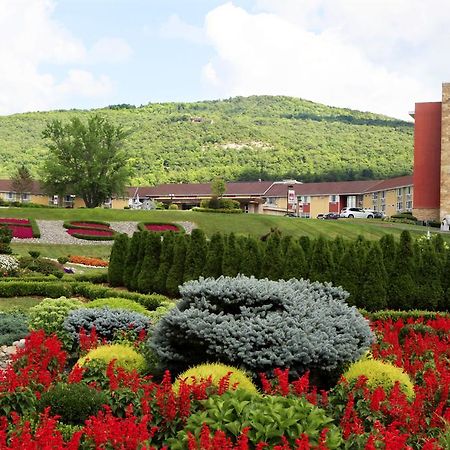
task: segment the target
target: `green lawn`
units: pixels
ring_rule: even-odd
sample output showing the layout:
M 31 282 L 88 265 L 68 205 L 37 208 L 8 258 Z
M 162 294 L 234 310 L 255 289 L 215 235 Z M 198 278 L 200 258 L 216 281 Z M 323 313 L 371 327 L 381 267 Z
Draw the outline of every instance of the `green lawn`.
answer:
M 14 310 L 21 309 L 19 310 L 25 311 L 34 306 L 38 304 L 43 298 L 41 297 L 12 297 L 10 298 L 0 298 L 0 311 L 4 312 L 8 312 Z
M 76 255 L 94 257 L 99 257 L 105 259 L 109 258 L 111 249 L 111 245 L 70 245 L 48 244 L 24 243 L 12 243 L 11 246 L 14 254 L 23 255 L 27 255 L 30 250 L 39 251 L 43 257 L 56 258 L 61 256 Z
M 398 236 L 404 228 L 414 233 L 425 233 L 426 229 L 420 226 L 383 222 L 378 220 L 342 219 L 335 221 L 328 221 L 312 219 L 302 219 L 253 214 L 225 214 L 203 213 L 184 211 L 145 211 L 100 209 L 58 209 L 44 208 L 40 209 L 26 208 L 1 208 L 0 217 L 14 217 L 21 218 L 32 217 L 36 219 L 51 220 L 92 220 L 115 221 L 153 221 L 158 222 L 191 221 L 204 230 L 209 236 L 216 231 L 221 231 L 225 233 L 233 232 L 241 234 L 252 234 L 260 236 L 268 232 L 273 227 L 277 227 L 284 233 L 296 236 L 305 235 L 312 237 L 321 234 L 330 238 L 340 235 L 346 238 L 354 238 L 359 234 L 363 235 L 368 239 L 377 239 L 388 233 Z M 43 251 L 51 252 L 53 256 L 72 254 L 78 249 L 77 254 L 93 256 L 104 256 L 109 254 L 110 249 L 105 246 L 59 246 L 60 254 L 51 246 L 45 245 Z M 31 249 L 32 244 L 14 244 L 15 249 L 21 246 L 24 253 Z

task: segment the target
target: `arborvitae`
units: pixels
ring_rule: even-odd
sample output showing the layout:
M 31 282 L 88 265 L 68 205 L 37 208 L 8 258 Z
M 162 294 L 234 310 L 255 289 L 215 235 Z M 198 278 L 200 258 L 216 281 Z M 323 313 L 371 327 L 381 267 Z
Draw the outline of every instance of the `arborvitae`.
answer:
M 282 278 L 288 280 L 292 278 L 300 279 L 306 277 L 307 270 L 305 257 L 303 249 L 299 243 L 292 239 L 289 244 L 284 256 L 284 265 L 283 263 L 284 270 Z
M 367 254 L 364 266 L 364 276 L 360 294 L 360 302 L 357 306 L 365 309 L 369 311 L 375 311 L 385 309 L 387 305 L 387 292 L 388 280 L 384 264 L 383 255 L 380 246 L 378 242 L 373 242 L 370 249 Z
M 261 252 L 261 248 L 262 244 L 255 237 L 248 236 L 242 250 L 242 257 L 240 267 L 240 273 L 247 276 L 253 276 L 258 279 L 260 275 L 261 265 L 261 261 L 262 257 Z
M 205 233 L 200 229 L 194 229 L 191 234 L 188 247 L 186 252 L 184 278 L 184 281 L 194 280 L 199 278 L 203 274 L 203 270 L 206 262 L 207 244 Z
M 436 253 L 440 254 L 444 254 L 446 253 L 446 249 L 445 242 L 441 234 L 437 233 L 438 234 L 435 234 L 432 240 Z
M 222 273 L 222 267 L 224 248 L 223 238 L 221 233 L 218 232 L 213 234 L 209 243 L 207 253 L 205 266 L 204 271 L 204 276 L 209 277 L 218 278 Z
M 124 286 L 124 281 L 123 277 L 126 264 L 127 255 L 129 243 L 130 240 L 127 234 L 121 233 L 115 238 L 114 243 L 112 247 L 111 252 L 108 270 L 108 280 L 110 285 L 114 287 L 119 286 Z
M 415 287 L 416 268 L 415 264 L 412 238 L 409 231 L 405 230 L 401 232 L 400 243 L 397 248 L 396 255 L 389 282 L 388 298 L 388 307 L 394 309 L 401 309 L 406 310 L 411 308 L 413 302 Z
M 140 236 L 139 247 L 137 255 L 136 264 L 133 273 L 130 286 L 130 290 L 134 291 L 138 289 L 138 278 L 140 274 L 145 255 L 146 249 L 146 245 L 150 232 L 146 231 L 142 231 Z
M 174 242 L 174 247 L 173 260 L 172 265 L 168 273 L 166 283 L 166 292 L 171 296 L 175 297 L 179 295 L 178 287 L 183 283 L 184 268 L 186 252 L 186 241 L 185 236 L 181 235 L 177 235 Z
M 331 248 L 332 252 L 333 260 L 336 270 L 339 270 L 339 266 L 341 259 L 342 259 L 345 252 L 346 246 L 344 241 L 342 237 L 341 236 L 337 236 L 331 243 Z
M 423 310 L 436 310 L 444 294 L 441 283 L 441 278 L 439 258 L 432 243 L 426 242 L 424 246 L 421 249 L 420 258 L 418 262 L 419 265 L 416 280 L 416 288 L 414 294 L 414 303 L 410 305 L 411 310 L 413 308 Z
M 144 293 L 150 293 L 155 291 L 155 285 L 154 281 L 159 268 L 159 264 L 161 248 L 161 235 L 152 232 L 147 238 L 144 258 L 138 278 L 138 291 Z
M 283 276 L 285 269 L 284 265 L 286 260 L 285 257 L 291 241 L 293 236 L 287 235 L 286 236 L 282 236 L 280 243 L 280 251 L 281 263 L 280 274 L 280 278 L 283 278 Z
M 283 276 L 282 269 L 282 261 L 283 263 L 281 252 L 281 238 L 279 233 L 272 233 L 265 243 L 265 250 L 264 252 L 261 270 L 260 278 L 267 278 L 271 280 L 278 280 Z
M 155 292 L 164 293 L 166 292 L 166 282 L 168 273 L 171 268 L 173 260 L 174 247 L 175 233 L 170 231 L 164 233 L 161 245 L 160 260 L 159 268 L 154 280 L 154 288 Z
M 334 271 L 334 266 L 331 252 L 327 240 L 322 236 L 319 236 L 316 240 L 312 252 L 309 275 L 310 280 L 323 282 L 326 281 L 330 282 L 333 281 Z
M 343 287 L 346 291 L 350 293 L 350 296 L 347 301 L 347 304 L 359 306 L 360 302 L 361 287 L 362 283 L 361 276 L 361 262 L 357 250 L 357 246 L 355 242 L 353 242 L 348 245 L 340 262 L 339 266 L 336 270 L 336 275 L 335 284 Z
M 396 256 L 396 248 L 397 244 L 395 242 L 393 234 L 386 234 L 379 241 L 383 256 L 384 265 L 389 279 L 394 265 Z
M 310 255 L 312 245 L 311 244 L 311 239 L 307 236 L 301 236 L 299 239 L 299 243 L 302 247 L 304 251 L 306 259 L 307 258 L 308 258 L 309 253 Z
M 123 273 L 123 278 L 125 286 L 129 289 L 131 289 L 134 271 L 136 266 L 139 250 L 142 232 L 135 232 L 132 237 L 128 249 L 127 256 Z
M 450 251 L 446 251 L 446 256 L 445 263 L 442 268 L 441 275 L 441 285 L 443 289 L 444 293 L 438 304 L 438 309 L 441 311 L 450 311 Z
M 222 274 L 226 276 L 235 277 L 239 272 L 241 256 L 240 247 L 239 247 L 234 233 L 230 233 L 226 241 L 225 246 L 223 257 L 222 268 Z

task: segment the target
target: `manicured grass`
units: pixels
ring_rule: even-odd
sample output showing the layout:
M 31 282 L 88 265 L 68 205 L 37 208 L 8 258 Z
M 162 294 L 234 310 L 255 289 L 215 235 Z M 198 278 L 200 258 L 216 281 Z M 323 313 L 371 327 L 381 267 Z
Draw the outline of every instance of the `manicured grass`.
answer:
M 380 220 L 342 219 L 331 221 L 312 219 L 305 219 L 253 214 L 241 214 L 243 215 L 204 213 L 185 211 L 143 211 L 104 209 L 48 209 L 6 208 L 0 210 L 0 217 L 31 217 L 44 220 L 82 220 L 117 221 L 154 222 L 168 223 L 178 221 L 189 221 L 194 223 L 205 231 L 208 236 L 217 231 L 226 233 L 233 232 L 240 234 L 250 234 L 261 236 L 277 226 L 283 233 L 296 236 L 307 235 L 313 238 L 321 234 L 331 239 L 339 235 L 345 238 L 354 238 L 359 234 L 363 235 L 368 239 L 377 239 L 386 234 L 391 233 L 398 237 L 403 229 L 407 229 L 414 233 L 422 234 L 426 232 L 426 227 L 405 224 L 384 222 Z M 101 251 L 90 246 L 60 246 L 64 247 L 77 247 L 84 252 L 79 254 L 94 256 L 104 256 L 110 252 L 101 253 Z M 430 232 L 437 232 L 435 228 Z M 68 253 L 75 253 L 71 249 Z M 61 254 L 67 254 L 66 250 Z
M 14 254 L 22 255 L 28 255 L 28 251 L 39 251 L 43 257 L 56 258 L 63 256 L 76 255 L 94 257 L 99 257 L 105 259 L 109 258 L 111 250 L 111 245 L 75 245 L 47 244 L 25 243 L 12 243 L 11 246 Z
M 19 310 L 25 311 L 38 304 L 43 298 L 41 297 L 12 297 L 10 298 L 0 298 L 0 311 L 7 312 L 14 310 L 21 309 Z

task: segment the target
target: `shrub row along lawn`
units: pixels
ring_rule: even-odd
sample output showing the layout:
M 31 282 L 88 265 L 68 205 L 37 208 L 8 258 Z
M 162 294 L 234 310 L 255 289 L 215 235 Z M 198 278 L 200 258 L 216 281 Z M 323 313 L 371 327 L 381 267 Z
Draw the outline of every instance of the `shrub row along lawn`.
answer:
M 442 450 L 448 448 L 450 412 L 448 392 L 450 384 L 450 319 L 449 314 L 384 312 L 369 322 L 345 303 L 345 292 L 340 288 L 304 281 L 278 282 L 241 277 L 191 281 L 180 288 L 182 299 L 176 306 L 160 302 L 162 310 L 150 311 L 130 299 L 105 298 L 85 303 L 69 298 L 47 299 L 29 310 L 28 325 L 32 331 L 8 367 L 0 372 L 0 410 L 4 417 L 0 424 L 0 447 L 6 449 L 43 448 L 61 449 L 120 448 L 227 450 L 272 449 L 351 449 Z

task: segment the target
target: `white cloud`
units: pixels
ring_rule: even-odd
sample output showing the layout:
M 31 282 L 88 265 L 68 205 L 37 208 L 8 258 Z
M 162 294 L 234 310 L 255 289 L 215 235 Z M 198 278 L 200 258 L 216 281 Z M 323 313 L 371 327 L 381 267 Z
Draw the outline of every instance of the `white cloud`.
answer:
M 2 68 L 0 72 L 0 115 L 18 112 L 76 106 L 78 100 L 103 97 L 112 91 L 112 81 L 105 75 L 97 76 L 86 70 L 80 70 L 77 66 L 89 64 L 90 58 L 96 56 L 104 60 L 117 61 L 129 55 L 129 49 L 122 41 L 109 38 L 98 41 L 90 51 L 84 44 L 53 18 L 54 0 L 0 0 L 0 58 L 2 62 Z M 57 77 L 52 73 L 49 64 L 58 65 L 67 71 L 65 75 Z M 111 47 L 115 47 L 117 54 L 112 55 Z
M 168 38 L 173 38 L 175 39 L 180 38 L 192 42 L 199 44 L 205 43 L 205 38 L 204 31 L 202 28 L 194 26 L 185 22 L 176 14 L 172 14 L 160 27 L 160 32 L 161 36 Z
M 205 20 L 205 33 L 216 54 L 203 68 L 202 75 L 219 96 L 262 94 L 279 94 L 296 96 L 332 105 L 372 111 L 406 119 L 415 102 L 439 100 L 440 84 L 450 71 L 450 58 L 444 58 L 450 37 L 450 5 L 444 0 L 425 1 L 417 0 L 257 0 L 255 13 L 250 13 L 230 2 L 216 8 L 208 13 Z M 420 54 L 423 60 L 417 59 Z

